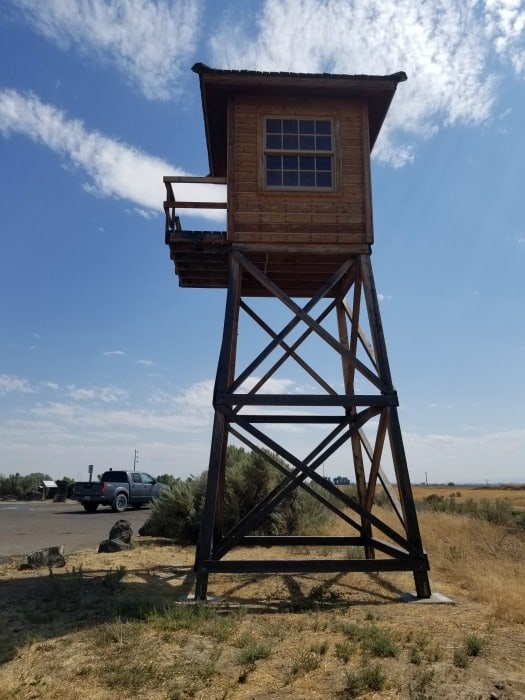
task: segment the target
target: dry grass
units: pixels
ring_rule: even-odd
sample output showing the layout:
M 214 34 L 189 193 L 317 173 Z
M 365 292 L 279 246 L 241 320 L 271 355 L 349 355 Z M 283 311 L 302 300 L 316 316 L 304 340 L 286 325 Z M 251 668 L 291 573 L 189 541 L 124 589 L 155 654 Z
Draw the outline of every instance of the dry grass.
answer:
M 211 576 L 209 594 L 221 598 L 204 606 L 181 601 L 193 590 L 192 551 L 147 538 L 138 539 L 133 551 L 110 555 L 84 551 L 69 555 L 66 571 L 36 572 L 19 570 L 16 562 L 0 567 L 0 700 L 52 698 L 72 700 L 86 694 L 94 700 L 141 698 L 151 699 L 326 698 L 479 699 L 524 700 L 523 668 L 525 659 L 525 601 L 524 590 L 525 534 L 457 515 L 423 512 L 419 520 L 431 563 L 432 589 L 454 598 L 455 605 L 401 604 L 399 594 L 414 587 L 409 574 L 375 575 L 353 574 L 286 576 Z
M 431 494 L 435 494 L 446 497 L 456 497 L 462 500 L 472 499 L 475 501 L 481 501 L 488 500 L 492 501 L 501 500 L 507 500 L 513 509 L 518 511 L 525 510 L 525 489 L 523 485 L 517 485 L 507 484 L 499 486 L 465 486 L 461 485 L 445 486 L 446 485 L 413 486 L 412 491 L 416 500 L 422 500 Z

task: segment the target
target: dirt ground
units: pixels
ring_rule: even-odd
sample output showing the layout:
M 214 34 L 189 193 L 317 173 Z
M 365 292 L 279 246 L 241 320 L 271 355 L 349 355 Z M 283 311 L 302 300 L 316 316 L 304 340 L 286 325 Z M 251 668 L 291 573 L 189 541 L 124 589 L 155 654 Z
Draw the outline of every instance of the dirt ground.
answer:
M 284 576 L 211 575 L 208 605 L 230 624 L 226 636 L 215 637 L 204 629 L 173 632 L 171 627 L 127 621 L 123 612 L 111 622 L 96 615 L 106 595 L 117 601 L 121 611 L 141 600 L 156 607 L 196 605 L 188 600 L 194 590 L 193 551 L 151 538 L 137 538 L 132 551 L 110 554 L 80 551 L 68 556 L 66 569 L 52 572 L 23 570 L 16 559 L 0 568 L 0 699 L 59 698 L 67 700 L 87 695 L 95 700 L 122 698 L 258 698 L 368 698 L 525 700 L 525 630 L 523 624 L 498 619 L 490 605 L 473 599 L 466 585 L 443 577 L 440 565 L 431 575 L 433 590 L 453 599 L 453 604 L 403 603 L 400 594 L 414 589 L 411 574 L 352 574 Z M 368 661 L 356 641 L 355 630 L 380 629 L 396 643 L 396 654 Z M 351 678 L 366 663 L 380 666 L 386 679 L 381 689 L 352 689 Z M 469 635 L 483 642 L 479 654 L 459 663 L 459 651 Z M 126 569 L 124 580 L 108 592 L 102 584 L 122 566 Z M 250 662 L 245 650 L 256 641 L 269 652 L 254 654 Z M 137 684 L 125 671 L 139 667 L 146 681 Z M 248 551 L 246 557 L 268 557 L 268 551 Z M 118 669 L 107 666 L 116 653 L 121 664 Z

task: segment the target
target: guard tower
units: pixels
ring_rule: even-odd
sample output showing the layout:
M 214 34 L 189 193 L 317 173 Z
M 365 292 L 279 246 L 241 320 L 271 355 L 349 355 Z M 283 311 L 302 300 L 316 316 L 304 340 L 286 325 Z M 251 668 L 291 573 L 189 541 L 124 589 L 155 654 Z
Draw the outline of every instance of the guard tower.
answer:
M 398 401 L 391 377 L 370 258 L 373 235 L 370 171 L 370 156 L 398 84 L 407 78 L 402 72 L 386 76 L 312 74 L 219 70 L 197 63 L 192 69 L 199 75 L 211 175 L 200 178 L 166 177 L 166 239 L 181 287 L 223 288 L 227 290 L 223 335 L 213 397 L 214 417 L 206 496 L 195 562 L 197 599 L 206 598 L 210 573 L 413 572 L 417 597 L 430 598 L 429 565 L 422 544 L 397 411 Z M 280 457 L 270 461 L 280 474 L 280 484 L 226 532 L 224 524 L 226 449 L 232 436 L 253 451 Z M 295 489 L 305 489 L 332 512 L 341 526 L 333 536 L 254 536 L 258 525 Z M 187 231 L 181 226 L 180 209 L 227 208 L 227 231 Z M 176 189 L 185 183 L 227 186 L 227 201 L 179 201 Z M 352 495 L 323 476 L 326 461 L 343 458 L 357 495 Z M 286 362 L 301 370 L 308 379 L 299 392 L 285 393 L 276 379 Z M 259 349 L 241 353 L 239 346 L 247 321 L 265 338 Z M 266 560 L 235 559 L 235 549 L 259 545 L 269 548 Z M 288 315 L 275 328 L 255 306 L 273 304 Z M 325 546 L 334 557 L 302 557 L 297 553 Z M 290 429 L 304 436 L 299 452 L 288 447 Z M 379 491 L 392 508 L 380 509 L 375 505 Z M 385 471 L 387 462 L 396 478 L 390 482 Z

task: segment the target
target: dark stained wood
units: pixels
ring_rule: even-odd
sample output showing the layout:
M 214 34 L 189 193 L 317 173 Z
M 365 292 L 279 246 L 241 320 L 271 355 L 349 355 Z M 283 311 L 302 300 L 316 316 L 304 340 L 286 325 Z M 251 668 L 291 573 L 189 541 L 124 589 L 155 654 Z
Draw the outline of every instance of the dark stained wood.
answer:
M 425 575 L 428 568 L 428 561 L 426 557 L 416 557 L 409 557 L 386 559 L 332 559 L 280 560 L 274 559 L 270 561 L 258 560 L 210 560 L 201 562 L 202 569 L 207 573 L 264 574 L 296 574 L 312 572 L 319 573 L 364 572 L 392 572 L 411 571 Z

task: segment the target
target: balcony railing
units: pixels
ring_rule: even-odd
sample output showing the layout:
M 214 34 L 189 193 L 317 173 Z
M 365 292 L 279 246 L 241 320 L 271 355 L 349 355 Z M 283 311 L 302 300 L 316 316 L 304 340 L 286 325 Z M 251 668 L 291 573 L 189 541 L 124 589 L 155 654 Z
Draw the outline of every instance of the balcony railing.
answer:
M 216 177 L 165 176 L 163 179 L 167 192 L 167 197 L 164 203 L 164 208 L 166 219 L 166 227 L 165 225 L 166 238 L 172 233 L 182 230 L 177 209 L 193 209 L 197 210 L 204 209 L 227 209 L 227 201 L 202 200 L 190 201 L 178 200 L 176 199 L 173 185 L 177 184 L 184 185 L 226 185 L 226 178 Z

